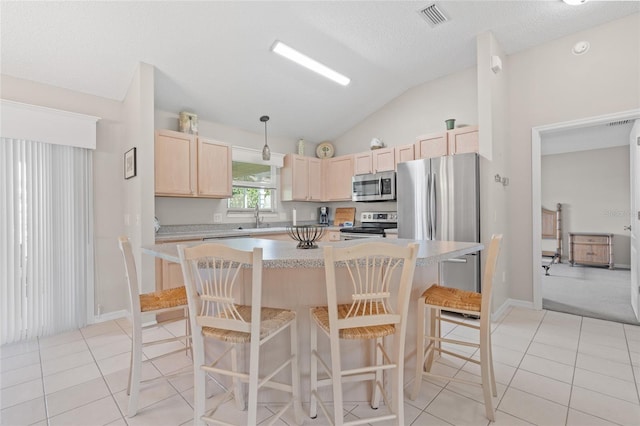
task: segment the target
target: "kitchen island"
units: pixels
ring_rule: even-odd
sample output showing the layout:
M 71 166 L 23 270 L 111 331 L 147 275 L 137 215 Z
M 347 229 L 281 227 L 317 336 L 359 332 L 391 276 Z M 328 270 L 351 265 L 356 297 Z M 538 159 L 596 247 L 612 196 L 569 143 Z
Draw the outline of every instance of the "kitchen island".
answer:
M 331 245 L 338 247 L 347 247 L 364 243 L 360 240 L 332 242 L 320 242 L 317 249 L 296 249 L 296 241 L 282 241 L 252 238 L 217 239 L 214 243 L 242 250 L 251 250 L 255 247 L 261 247 L 263 251 L 263 305 L 288 308 L 296 311 L 298 320 L 299 346 L 302 400 L 309 401 L 309 338 L 310 322 L 309 309 L 314 306 L 326 304 L 325 274 L 322 246 Z M 415 301 L 426 288 L 438 280 L 438 265 L 440 261 L 483 250 L 483 245 L 479 243 L 398 239 L 376 239 L 375 241 L 398 245 L 406 245 L 414 241 L 420 245 L 414 278 L 408 319 L 405 355 L 405 383 L 412 378 L 415 366 L 416 331 L 415 327 L 416 315 Z M 179 262 L 177 247 L 180 242 L 142 247 L 142 252 L 172 262 Z M 346 365 L 367 355 L 363 342 L 356 341 L 343 342 L 348 355 L 342 359 Z M 369 395 L 360 388 L 345 387 L 345 400 L 356 401 L 366 401 Z M 250 301 L 250 281 L 251 275 L 247 269 L 244 278 L 244 287 L 238 297 L 245 301 Z M 276 342 L 267 349 L 273 351 L 284 351 L 274 359 L 281 359 L 286 352 L 286 336 L 278 336 L 285 340 Z M 278 402 L 279 392 L 264 391 L 260 396 L 260 400 L 266 402 Z M 319 341 L 319 352 L 329 355 L 328 339 L 321 339 Z M 331 388 L 319 389 L 325 398 L 331 398 Z M 344 301 L 350 293 L 345 289 L 337 298 Z M 217 352 L 220 345 L 211 344 L 211 352 Z M 189 247 L 203 242 L 183 243 Z M 261 362 L 269 363 L 268 357 L 263 357 Z

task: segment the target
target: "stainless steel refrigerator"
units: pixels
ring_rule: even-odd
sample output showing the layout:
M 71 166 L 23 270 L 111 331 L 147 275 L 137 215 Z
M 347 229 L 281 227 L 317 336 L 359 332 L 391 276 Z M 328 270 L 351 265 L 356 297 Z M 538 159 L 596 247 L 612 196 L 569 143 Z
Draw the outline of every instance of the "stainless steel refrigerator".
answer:
M 479 181 L 479 162 L 477 154 L 471 153 L 398 163 L 396 186 L 397 190 L 398 232 L 399 238 L 480 242 Z M 440 285 L 480 292 L 480 253 L 475 253 L 458 258 L 443 260 L 440 265 Z

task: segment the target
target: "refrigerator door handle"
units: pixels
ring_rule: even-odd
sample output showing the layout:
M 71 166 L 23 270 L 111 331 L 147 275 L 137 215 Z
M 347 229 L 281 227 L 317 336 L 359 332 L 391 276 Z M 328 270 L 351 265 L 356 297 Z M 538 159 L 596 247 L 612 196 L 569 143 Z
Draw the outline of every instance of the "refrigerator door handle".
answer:
M 436 187 L 436 174 L 432 172 L 430 182 L 429 207 L 430 211 L 430 228 L 431 238 L 429 239 L 435 240 L 436 236 L 436 193 L 435 195 Z
M 455 263 L 467 263 L 467 259 L 465 258 L 454 258 L 450 259 L 445 259 L 440 262 Z
M 427 174 L 427 183 L 426 187 L 428 207 L 426 212 L 427 238 L 428 240 L 432 240 L 432 236 L 431 213 L 430 209 L 431 197 L 431 173 Z

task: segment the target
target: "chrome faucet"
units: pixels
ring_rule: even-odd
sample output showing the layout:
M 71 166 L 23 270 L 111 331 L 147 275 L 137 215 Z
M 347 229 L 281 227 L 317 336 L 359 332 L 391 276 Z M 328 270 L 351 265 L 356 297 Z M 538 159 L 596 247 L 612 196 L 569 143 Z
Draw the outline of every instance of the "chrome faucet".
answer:
M 261 223 L 260 216 L 260 212 L 259 203 L 256 203 L 254 215 L 255 217 L 255 227 L 258 228 L 260 227 L 260 221 Z

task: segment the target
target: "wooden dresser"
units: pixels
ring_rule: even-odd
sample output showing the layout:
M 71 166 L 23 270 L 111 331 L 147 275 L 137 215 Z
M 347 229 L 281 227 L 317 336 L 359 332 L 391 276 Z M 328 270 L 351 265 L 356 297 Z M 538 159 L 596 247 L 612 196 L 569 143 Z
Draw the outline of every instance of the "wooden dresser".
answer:
M 601 266 L 607 266 L 613 270 L 613 234 L 603 233 L 577 233 L 569 232 L 569 261 L 571 265 L 578 264 Z

